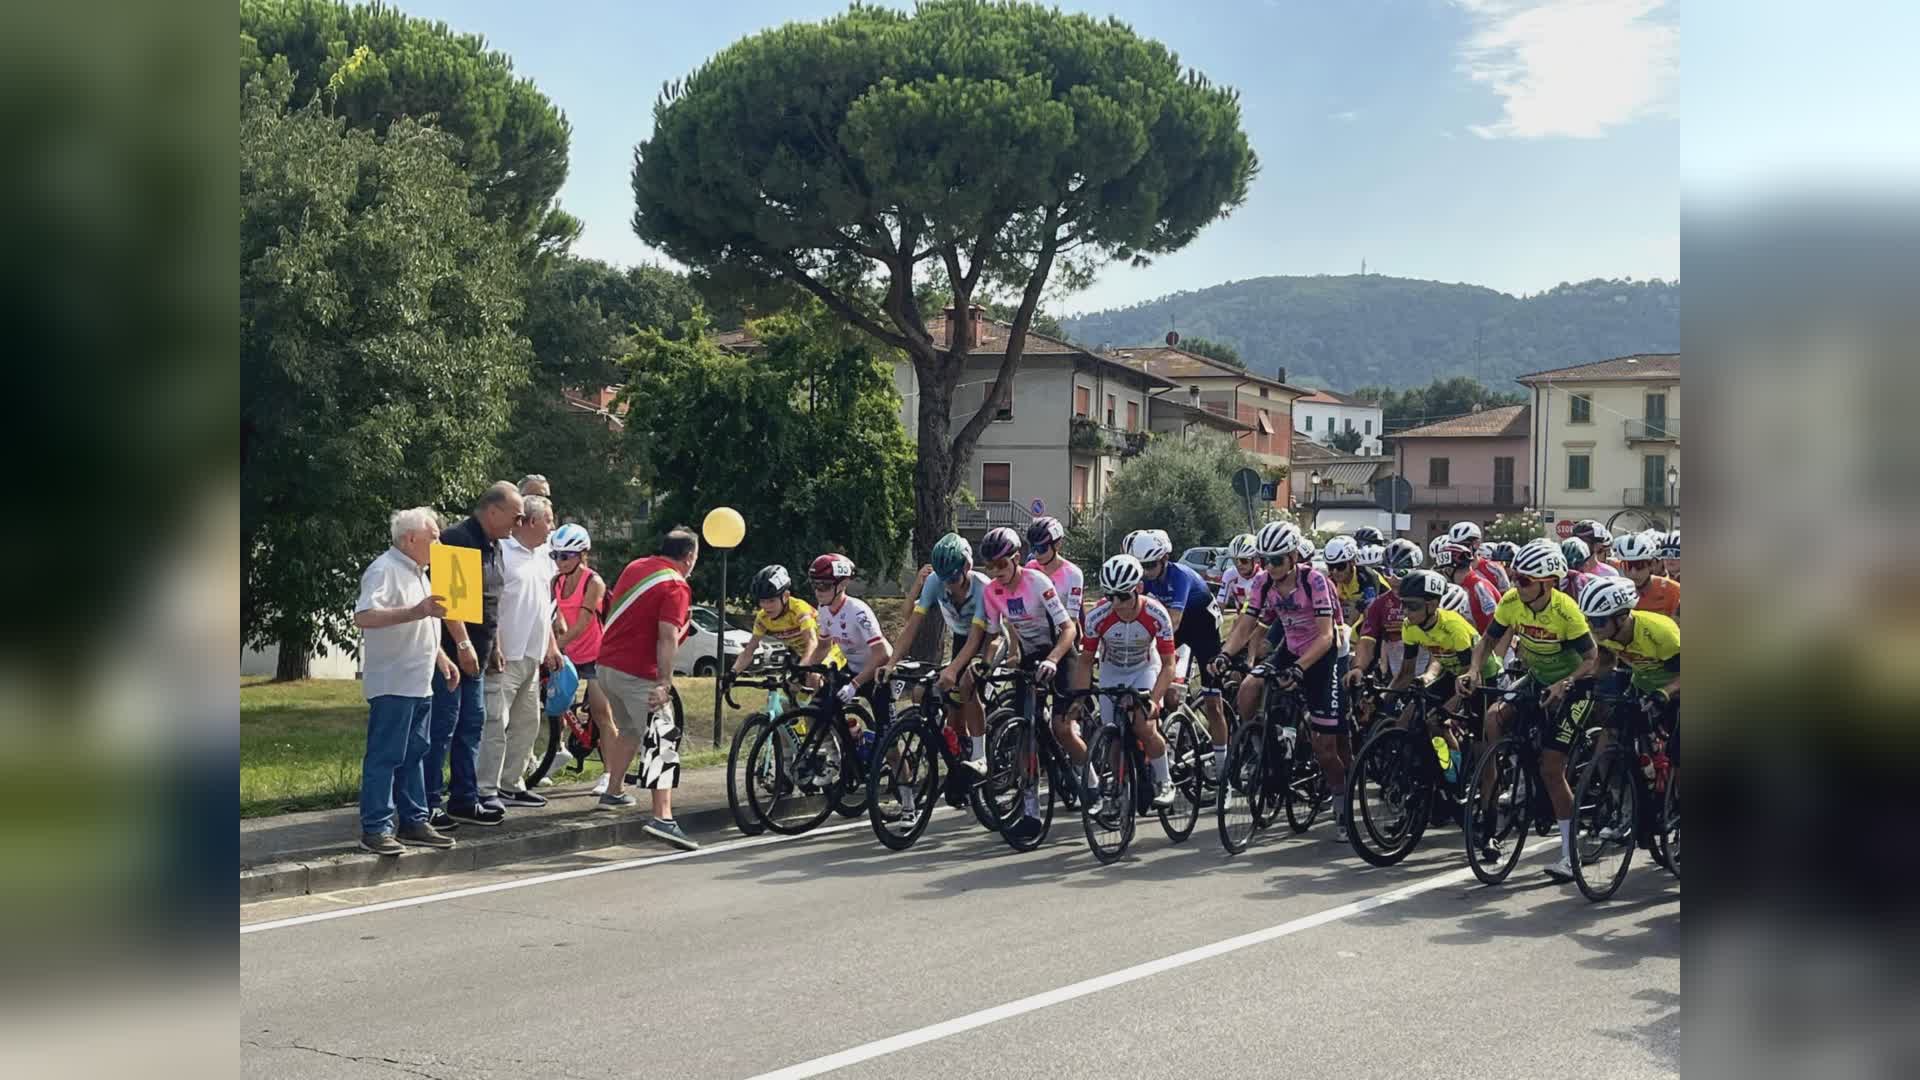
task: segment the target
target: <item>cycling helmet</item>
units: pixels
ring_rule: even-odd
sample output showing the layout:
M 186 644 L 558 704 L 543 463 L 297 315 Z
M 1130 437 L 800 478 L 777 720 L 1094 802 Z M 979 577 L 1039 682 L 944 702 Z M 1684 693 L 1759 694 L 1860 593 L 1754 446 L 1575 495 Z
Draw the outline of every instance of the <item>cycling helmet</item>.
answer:
M 1447 532 L 1447 537 L 1451 542 L 1470 546 L 1479 544 L 1482 538 L 1482 532 L 1479 525 L 1471 521 L 1460 521 L 1452 525 Z
M 1566 563 L 1569 568 L 1577 568 L 1585 564 L 1591 556 L 1591 550 L 1586 542 L 1577 537 L 1570 537 L 1560 543 L 1559 548 Z
M 1515 574 L 1527 577 L 1544 577 L 1563 578 L 1567 572 L 1566 561 L 1560 547 L 1549 540 L 1542 538 L 1530 542 L 1517 551 L 1512 562 L 1512 569 Z
M 1132 595 L 1138 592 L 1144 580 L 1144 573 L 1141 563 L 1134 556 L 1122 553 L 1111 557 L 1101 567 L 1099 579 L 1102 591 L 1109 595 Z
M 1430 561 L 1437 559 L 1441 547 L 1448 543 L 1450 538 L 1445 534 L 1435 535 L 1427 544 L 1427 556 Z
M 1235 560 L 1250 559 L 1256 556 L 1255 537 L 1250 533 L 1242 533 L 1233 537 L 1228 546 L 1228 555 Z
M 1257 552 L 1263 557 L 1274 558 L 1296 553 L 1303 535 L 1298 526 L 1290 522 L 1277 521 L 1268 523 L 1260 529 L 1255 542 Z
M 1448 584 L 1438 573 L 1428 570 L 1415 570 L 1406 574 L 1399 582 L 1396 588 L 1398 596 L 1404 600 L 1437 601 L 1443 597 Z
M 573 705 L 580 683 L 578 671 L 572 660 L 563 655 L 561 659 L 561 666 L 547 679 L 545 711 L 549 717 L 558 717 Z
M 1479 543 L 1474 550 L 1474 554 L 1479 558 L 1490 559 L 1494 556 L 1497 545 L 1490 543 Z
M 1445 570 L 1469 565 L 1473 559 L 1473 553 L 1464 545 L 1453 543 L 1445 543 L 1440 546 L 1434 557 L 1434 567 Z
M 1450 583 L 1446 587 L 1439 605 L 1444 609 L 1453 611 L 1463 616 L 1471 617 L 1468 595 L 1463 587 Z
M 1573 536 L 1582 539 L 1591 547 L 1598 547 L 1611 542 L 1613 536 L 1604 524 L 1594 519 L 1583 519 L 1575 524 L 1572 529 Z
M 1057 543 L 1065 535 L 1065 528 L 1058 519 L 1050 516 L 1042 516 L 1032 520 L 1026 531 L 1026 539 L 1029 546 L 1033 548 L 1049 547 Z
M 1012 528 L 1002 526 L 988 531 L 981 541 L 978 551 L 980 559 L 987 564 L 1003 558 L 1015 558 L 1021 550 L 1021 538 Z
M 570 523 L 561 526 L 552 533 L 549 539 L 550 550 L 556 554 L 567 553 L 583 553 L 591 549 L 591 540 L 588 531 L 581 525 Z
M 1327 547 L 1322 554 L 1323 559 L 1330 565 L 1342 565 L 1352 562 L 1359 557 L 1359 547 L 1352 537 L 1342 535 L 1330 540 Z
M 1512 564 L 1520 547 L 1511 541 L 1501 541 L 1491 545 L 1493 549 L 1491 556 L 1492 560 L 1504 564 Z
M 1369 546 L 1384 546 L 1385 542 L 1384 534 L 1376 527 L 1362 527 L 1354 531 L 1353 538 L 1357 546 L 1363 549 Z
M 1660 557 L 1664 559 L 1681 559 L 1680 540 L 1680 530 L 1674 529 L 1665 534 L 1660 544 L 1659 551 Z
M 1164 560 L 1171 554 L 1171 542 L 1160 530 L 1138 530 L 1129 536 L 1125 553 L 1132 556 L 1142 564 Z
M 1657 544 L 1652 533 L 1625 533 L 1614 542 L 1613 553 L 1620 561 L 1636 561 L 1651 560 L 1657 557 Z
M 940 538 L 933 548 L 930 561 L 935 574 L 945 581 L 950 583 L 959 579 L 971 569 L 973 560 L 971 547 L 966 539 L 957 533 L 949 532 Z
M 1630 580 L 1623 577 L 1607 576 L 1596 576 L 1585 585 L 1579 596 L 1579 606 L 1583 615 L 1589 619 L 1608 618 L 1634 608 L 1639 599 L 1637 590 Z
M 1303 535 L 1297 544 L 1297 556 L 1304 561 L 1311 560 L 1317 552 L 1312 540 Z
M 782 565 L 774 564 L 763 567 L 754 577 L 751 588 L 752 599 L 756 602 L 777 597 L 781 593 L 789 591 L 793 585 L 788 570 Z
M 1386 547 L 1383 561 L 1389 571 L 1397 575 L 1408 573 L 1421 567 L 1424 561 L 1424 557 L 1419 546 L 1412 541 L 1404 538 L 1397 538 Z
M 850 580 L 854 574 L 854 565 L 851 559 L 843 554 L 835 553 L 826 553 L 815 558 L 810 565 L 809 576 L 814 582 L 832 582 Z
M 1357 561 L 1361 567 L 1380 567 L 1385 559 L 1385 549 L 1383 545 L 1363 545 L 1359 550 Z

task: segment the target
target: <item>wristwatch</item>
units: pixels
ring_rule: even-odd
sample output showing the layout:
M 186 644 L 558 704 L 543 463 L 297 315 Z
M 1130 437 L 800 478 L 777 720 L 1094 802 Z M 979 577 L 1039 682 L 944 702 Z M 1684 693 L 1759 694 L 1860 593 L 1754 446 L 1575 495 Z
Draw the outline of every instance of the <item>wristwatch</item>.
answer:
M 471 640 L 464 640 L 459 643 L 458 650 L 478 654 Z

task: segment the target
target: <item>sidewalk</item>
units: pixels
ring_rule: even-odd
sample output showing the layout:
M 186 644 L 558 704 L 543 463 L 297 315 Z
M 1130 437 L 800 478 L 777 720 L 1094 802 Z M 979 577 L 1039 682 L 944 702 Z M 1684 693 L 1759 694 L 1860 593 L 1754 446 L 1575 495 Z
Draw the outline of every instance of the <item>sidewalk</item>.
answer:
M 506 822 L 493 828 L 465 823 L 451 834 L 458 843 L 448 851 L 412 848 L 399 857 L 383 857 L 359 850 L 358 808 L 349 807 L 240 820 L 240 903 L 366 886 L 388 881 L 437 876 L 570 851 L 626 844 L 669 846 L 641 832 L 648 815 L 648 792 L 636 789 L 637 807 L 622 811 L 598 811 L 589 784 L 557 786 L 538 790 L 550 800 L 546 808 L 510 808 Z M 726 768 L 718 766 L 684 772 L 674 796 L 674 816 L 691 837 L 704 845 L 737 835 L 726 799 Z

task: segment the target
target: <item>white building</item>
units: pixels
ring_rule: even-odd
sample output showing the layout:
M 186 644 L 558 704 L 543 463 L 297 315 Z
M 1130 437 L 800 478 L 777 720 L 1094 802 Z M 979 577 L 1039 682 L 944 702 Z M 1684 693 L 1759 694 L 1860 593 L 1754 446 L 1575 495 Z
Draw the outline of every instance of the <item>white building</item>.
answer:
M 1531 416 L 1532 489 L 1536 505 L 1558 525 L 1593 517 L 1615 530 L 1667 526 L 1677 518 L 1680 492 L 1680 355 L 1675 353 L 1633 355 L 1526 375 L 1517 380 L 1533 392 Z
M 1362 441 L 1353 453 L 1365 456 L 1382 454 L 1383 414 L 1379 406 L 1330 390 L 1319 390 L 1292 403 L 1294 431 L 1320 444 L 1328 445 L 1335 434 L 1343 430 L 1360 433 Z

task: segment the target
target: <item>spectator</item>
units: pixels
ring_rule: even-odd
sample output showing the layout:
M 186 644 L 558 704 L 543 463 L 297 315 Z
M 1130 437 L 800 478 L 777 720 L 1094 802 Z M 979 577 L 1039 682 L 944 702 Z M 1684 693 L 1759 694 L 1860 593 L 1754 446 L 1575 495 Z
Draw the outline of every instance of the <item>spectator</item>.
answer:
M 630 561 L 616 583 L 598 658 L 598 680 L 611 705 L 610 729 L 602 733 L 601 745 L 610 785 L 597 804 L 606 810 L 633 806 L 637 800 L 623 790 L 626 768 L 640 750 L 640 784 L 651 789 L 652 814 L 643 831 L 688 851 L 698 847 L 672 819 L 671 794 L 679 779 L 679 718 L 672 707 L 671 684 L 676 650 L 688 624 L 691 590 L 686 579 L 697 563 L 698 539 L 688 527 L 677 527 L 668 533 L 656 555 Z
M 432 594 L 428 584 L 428 557 L 440 523 L 432 510 L 423 507 L 395 512 L 390 519 L 391 547 L 364 569 L 353 621 L 363 634 L 363 691 L 370 707 L 360 794 L 361 848 L 379 855 L 400 855 L 403 842 L 431 848 L 450 848 L 454 841 L 430 825 L 423 766 L 429 747 L 435 670 L 449 686 L 458 686 L 460 672 L 439 645 L 440 618 L 445 612 L 443 597 Z M 395 837 L 396 799 L 399 823 Z
M 551 500 L 539 495 L 525 496 L 519 522 L 500 544 L 503 583 L 495 650 L 504 667 L 499 677 L 490 680 L 485 697 L 487 713 L 478 762 L 478 788 L 481 802 L 526 807 L 544 806 L 547 800 L 525 788 L 524 778 L 530 753 L 543 722 L 540 697 L 540 670 L 558 668 L 560 656 L 553 630 L 552 580 L 555 569 L 546 544 L 554 524 Z
M 464 677 L 458 680 L 435 678 L 431 745 L 425 766 L 427 799 L 436 829 L 454 828 L 457 821 L 495 827 L 505 819 L 501 803 L 482 804 L 478 788 L 478 759 L 485 722 L 484 695 L 488 669 L 499 672 L 494 644 L 504 580 L 498 541 L 507 536 L 522 514 L 522 499 L 514 483 L 502 481 L 490 486 L 471 517 L 440 534 L 441 544 L 477 549 L 481 554 L 482 623 L 443 620 L 442 648 L 457 662 Z M 451 583 L 435 583 L 444 596 Z M 446 804 L 442 809 L 443 783 Z
M 522 478 L 518 485 L 518 492 L 524 497 L 538 495 L 551 500 L 552 492 L 548 479 L 542 474 L 528 474 Z
M 555 624 L 558 647 L 573 662 L 586 691 L 589 714 L 599 731 L 608 731 L 611 725 L 609 703 L 597 683 L 597 662 L 602 640 L 600 609 L 607 590 L 603 579 L 586 564 L 592 537 L 583 526 L 568 523 L 555 530 L 549 543 L 556 573 L 552 589 L 557 609 Z M 557 749 L 553 770 L 557 771 L 572 759 L 564 746 Z M 594 794 L 604 794 L 608 780 L 603 772 Z

